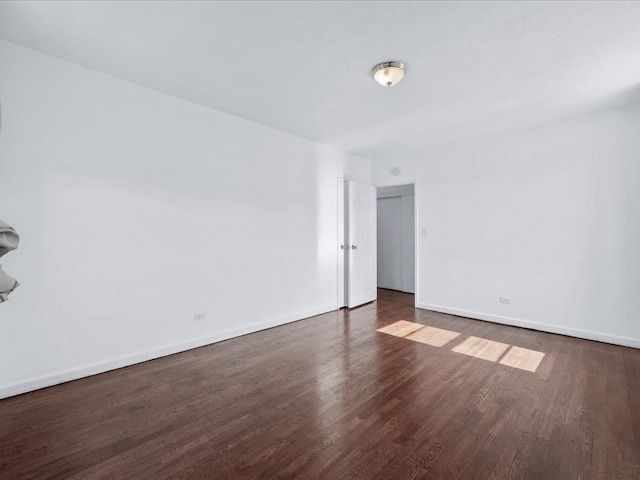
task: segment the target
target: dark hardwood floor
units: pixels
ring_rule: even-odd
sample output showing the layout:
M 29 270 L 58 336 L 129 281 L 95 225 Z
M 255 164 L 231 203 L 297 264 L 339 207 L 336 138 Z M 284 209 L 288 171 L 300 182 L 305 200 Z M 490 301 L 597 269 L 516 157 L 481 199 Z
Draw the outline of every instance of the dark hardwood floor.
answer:
M 334 312 L 194 350 L 0 401 L 0 479 L 97 479 L 351 479 L 640 479 L 640 350 L 563 337 L 414 309 L 411 295 L 381 290 L 378 302 L 349 311 Z

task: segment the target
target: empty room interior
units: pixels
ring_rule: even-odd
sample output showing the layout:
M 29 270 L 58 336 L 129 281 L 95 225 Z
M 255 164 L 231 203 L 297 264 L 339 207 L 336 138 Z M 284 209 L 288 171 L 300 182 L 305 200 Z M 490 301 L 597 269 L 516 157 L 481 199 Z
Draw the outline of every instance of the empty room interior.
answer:
M 0 1 L 0 479 L 303 479 L 447 479 L 640 480 L 640 1 L 170 1 Z

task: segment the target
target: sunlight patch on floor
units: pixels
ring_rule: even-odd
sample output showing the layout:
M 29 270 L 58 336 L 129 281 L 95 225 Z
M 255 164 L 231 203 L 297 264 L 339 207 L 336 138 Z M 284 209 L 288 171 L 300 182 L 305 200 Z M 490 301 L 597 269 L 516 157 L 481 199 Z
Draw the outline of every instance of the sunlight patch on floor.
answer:
M 424 327 L 413 332 L 406 336 L 406 338 L 422 343 L 437 347 L 441 347 L 460 335 L 460 333 L 434 327 L 424 326 Z
M 395 336 L 401 337 L 405 337 L 410 334 L 424 327 L 424 325 L 419 324 L 403 320 L 401 320 L 380 329 L 378 329 L 378 332 L 384 333 Z
M 454 352 L 489 361 L 531 372 L 535 372 L 544 358 L 545 353 L 482 338 L 473 336 L 469 336 L 450 350 Z M 457 332 L 407 321 L 400 320 L 377 330 L 379 332 L 403 338 L 436 347 L 442 347 L 461 335 Z
M 544 358 L 545 353 L 515 346 L 512 346 L 506 354 L 500 359 L 499 363 L 504 365 L 530 371 L 531 372 L 535 372 Z
M 452 351 L 494 362 L 498 361 L 510 346 L 510 345 L 481 338 L 472 336 L 470 336 L 461 343 L 452 349 Z

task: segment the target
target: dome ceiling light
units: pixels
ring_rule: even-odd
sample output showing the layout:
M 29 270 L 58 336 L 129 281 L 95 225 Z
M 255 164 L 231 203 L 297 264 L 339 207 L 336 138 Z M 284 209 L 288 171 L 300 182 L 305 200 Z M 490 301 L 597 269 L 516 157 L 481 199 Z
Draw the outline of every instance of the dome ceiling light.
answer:
M 403 63 L 396 61 L 390 61 L 381 63 L 373 67 L 372 72 L 373 77 L 380 85 L 388 87 L 395 85 L 402 80 L 405 74 L 405 66 Z

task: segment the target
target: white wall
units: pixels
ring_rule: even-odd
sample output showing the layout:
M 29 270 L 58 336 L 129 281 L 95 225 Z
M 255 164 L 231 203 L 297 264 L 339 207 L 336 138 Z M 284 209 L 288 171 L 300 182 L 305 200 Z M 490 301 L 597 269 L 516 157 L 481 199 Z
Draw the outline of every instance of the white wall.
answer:
M 21 247 L 2 261 L 22 285 L 0 309 L 0 397 L 101 371 L 335 309 L 338 284 L 336 270 L 337 176 L 370 183 L 370 162 L 220 112 L 214 111 L 13 45 L 0 41 L 0 98 L 2 102 L 2 130 L 0 134 L 0 217 L 14 226 L 22 236 Z M 207 319 L 194 322 L 194 313 L 207 311 Z
M 416 267 L 415 256 L 415 195 L 403 195 L 402 198 L 402 282 L 402 291 L 410 293 L 415 293 L 415 271 Z
M 636 106 L 583 117 L 520 132 L 485 138 L 477 141 L 435 148 L 419 160 L 398 159 L 393 162 L 374 162 L 374 185 L 417 181 L 416 204 L 419 231 L 417 303 L 424 308 L 561 333 L 640 347 L 640 107 Z M 392 167 L 401 167 L 402 173 L 398 178 L 391 175 Z M 510 299 L 510 305 L 499 303 L 499 296 Z

